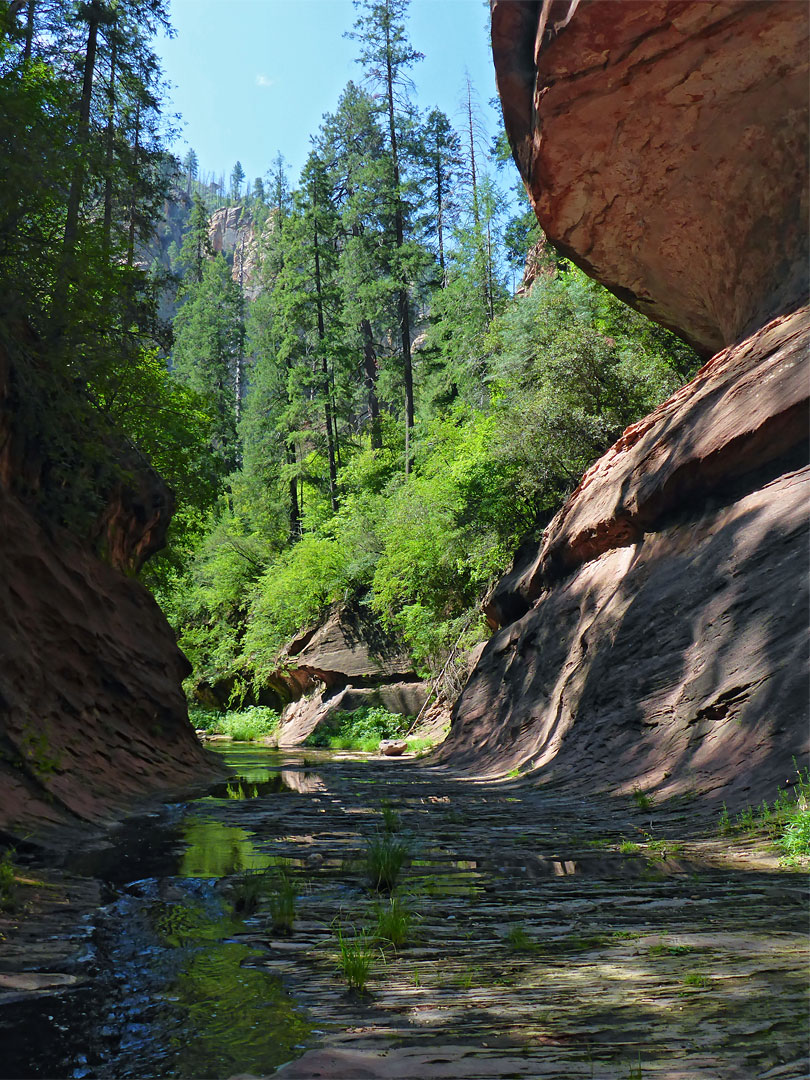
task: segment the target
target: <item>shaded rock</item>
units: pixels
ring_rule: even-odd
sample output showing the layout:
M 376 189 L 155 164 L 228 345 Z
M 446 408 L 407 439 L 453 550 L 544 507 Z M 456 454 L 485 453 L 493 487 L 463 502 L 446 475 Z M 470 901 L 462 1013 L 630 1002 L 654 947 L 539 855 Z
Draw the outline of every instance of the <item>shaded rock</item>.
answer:
M 382 740 L 379 745 L 379 752 L 385 756 L 395 757 L 404 754 L 407 749 L 408 745 L 405 740 Z
M 706 356 L 741 340 L 768 320 L 805 302 L 808 288 L 807 77 L 809 9 L 805 3 L 702 2 L 572 3 L 530 0 L 491 0 L 493 54 L 507 132 L 541 227 L 558 250 L 641 312 L 676 331 Z
M 105 505 L 92 536 L 70 532 L 48 516 L 51 464 L 42 445 L 27 453 L 31 438 L 14 407 L 19 395 L 19 366 L 40 364 L 34 335 L 22 333 L 13 358 L 0 348 L 0 829 L 18 835 L 82 819 L 96 821 L 147 796 L 194 782 L 221 771 L 200 745 L 189 722 L 181 682 L 190 670 L 161 611 L 146 589 L 128 575 L 162 544 L 171 514 L 173 497 L 132 448 L 113 447 L 121 479 L 107 492 Z M 79 392 L 65 383 L 65 394 Z
M 333 610 L 325 622 L 288 646 L 287 653 L 295 670 L 294 678 L 322 681 L 326 686 L 367 685 L 416 678 L 411 659 L 403 651 L 400 643 L 383 631 L 378 622 L 357 608 L 342 605 Z
M 808 396 L 807 227 L 807 7 L 799 4 L 695 3 L 563 3 L 492 0 L 493 49 L 508 135 L 542 227 L 555 246 L 626 301 L 714 356 L 689 384 L 624 434 L 589 470 L 535 547 L 525 545 L 484 606 L 494 634 L 454 709 L 451 733 L 438 756 L 498 774 L 517 763 L 607 789 L 721 797 L 738 805 L 772 797 L 807 747 Z

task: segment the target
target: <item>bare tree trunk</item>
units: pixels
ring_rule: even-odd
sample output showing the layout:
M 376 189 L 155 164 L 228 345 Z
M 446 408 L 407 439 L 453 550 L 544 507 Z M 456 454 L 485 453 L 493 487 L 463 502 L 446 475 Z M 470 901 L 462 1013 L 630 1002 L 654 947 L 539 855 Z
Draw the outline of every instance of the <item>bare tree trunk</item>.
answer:
M 331 396 L 328 364 L 325 347 L 325 327 L 323 305 L 319 241 L 317 222 L 317 190 L 313 182 L 313 220 L 314 226 L 313 235 L 315 266 L 316 306 L 319 341 L 321 346 L 321 365 L 323 377 L 324 404 L 328 454 L 330 499 L 333 512 L 337 512 L 338 508 L 336 463 L 335 458 L 335 444 L 332 426 Z
M 26 19 L 26 29 L 23 59 L 25 63 L 30 60 L 32 55 L 33 42 L 35 27 L 35 0 L 28 0 Z
M 52 313 L 55 337 L 61 336 L 67 321 L 66 307 L 70 282 L 74 274 L 75 262 L 75 251 L 78 238 L 79 213 L 82 199 L 85 175 L 85 148 L 88 140 L 92 93 L 97 49 L 98 28 L 101 12 L 97 2 L 92 2 L 88 9 L 88 36 L 86 45 L 82 92 L 80 100 L 77 134 L 77 156 L 70 187 L 66 212 L 61 264 L 54 290 Z
M 400 173 L 393 92 L 393 74 L 391 60 L 391 43 L 388 39 L 386 51 L 386 72 L 389 126 L 395 195 L 395 234 L 397 251 L 404 247 L 404 234 L 403 211 L 400 193 Z M 398 311 L 401 334 L 406 411 L 406 425 L 409 429 L 414 423 L 413 383 L 407 283 L 402 272 L 398 292 Z M 406 459 L 406 475 L 409 470 L 409 461 Z M 386 29 L 387 36 L 390 30 Z
M 104 220 L 103 229 L 103 244 L 105 253 L 108 258 L 111 244 L 113 183 L 112 174 L 114 146 L 114 126 L 116 99 L 115 90 L 115 83 L 117 71 L 117 53 L 118 41 L 117 26 L 114 21 L 111 36 L 110 76 L 108 90 L 108 115 L 106 131 L 105 166 Z
M 361 333 L 363 341 L 364 369 L 368 403 L 371 420 L 371 448 L 376 449 L 382 449 L 379 401 L 376 394 L 377 364 L 376 353 L 374 347 L 371 326 L 368 319 L 362 319 L 361 324 Z

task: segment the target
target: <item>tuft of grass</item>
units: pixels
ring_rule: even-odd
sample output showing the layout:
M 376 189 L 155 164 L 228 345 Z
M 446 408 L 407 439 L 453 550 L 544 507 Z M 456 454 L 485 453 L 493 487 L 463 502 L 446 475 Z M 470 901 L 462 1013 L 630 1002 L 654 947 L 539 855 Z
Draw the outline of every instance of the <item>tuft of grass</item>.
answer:
M 654 806 L 654 798 L 649 794 L 636 787 L 632 792 L 632 797 L 637 807 L 640 811 L 645 812 L 652 810 Z
M 517 924 L 509 928 L 506 939 L 509 946 L 513 951 L 526 953 L 538 951 L 537 943 L 532 939 L 521 924 Z
M 339 925 L 336 929 L 339 950 L 338 957 L 338 967 L 348 985 L 348 990 L 364 995 L 374 959 L 378 952 L 373 935 L 363 928 L 358 931 L 354 931 L 351 937 L 345 936 Z
M 380 833 L 369 839 L 366 846 L 365 863 L 366 874 L 370 885 L 376 892 L 391 892 L 395 886 L 402 868 L 409 854 L 406 844 L 388 833 Z
M 379 941 L 390 943 L 396 950 L 405 945 L 410 935 L 413 916 L 411 911 L 398 896 L 391 896 L 386 904 L 377 904 L 374 909 L 377 921 L 374 937 Z
M 14 911 L 17 906 L 17 889 L 16 872 L 13 861 L 13 849 L 7 849 L 0 858 L 0 911 Z
M 381 805 L 381 813 L 383 821 L 383 828 L 385 833 L 390 834 L 399 831 L 401 824 L 399 814 L 390 802 L 384 800 Z
M 810 769 L 799 769 L 794 759 L 796 767 L 796 779 L 787 787 L 778 789 L 776 799 L 771 805 L 764 801 L 759 808 L 746 807 L 733 820 L 724 802 L 717 829 L 722 835 L 758 831 L 765 831 L 784 853 L 784 862 L 793 863 L 810 856 Z
M 278 934 L 291 934 L 294 923 L 297 891 L 291 868 L 288 863 L 282 862 L 272 868 L 246 872 L 237 879 L 234 894 L 234 910 L 241 915 L 252 915 L 258 908 L 264 899 L 268 902 L 272 928 Z
M 640 851 L 640 845 L 632 841 L 626 840 L 619 845 L 619 852 L 625 854 L 632 854 Z
M 664 943 L 649 946 L 649 954 L 652 956 L 677 955 L 683 955 L 691 953 L 695 951 L 695 947 L 688 945 L 671 945 Z
M 699 972 L 689 972 L 684 975 L 682 981 L 684 985 L 697 988 L 705 988 L 709 986 L 709 979 L 703 974 Z

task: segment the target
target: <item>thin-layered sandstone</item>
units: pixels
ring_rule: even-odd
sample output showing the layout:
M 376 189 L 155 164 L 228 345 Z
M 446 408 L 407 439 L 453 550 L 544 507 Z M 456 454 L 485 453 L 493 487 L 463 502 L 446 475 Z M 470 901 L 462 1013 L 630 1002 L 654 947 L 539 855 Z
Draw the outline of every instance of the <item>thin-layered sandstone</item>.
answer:
M 490 773 L 520 765 L 622 791 L 638 785 L 661 794 L 717 795 L 737 804 L 772 796 L 776 785 L 789 780 L 807 751 L 808 487 L 807 140 L 807 5 L 796 3 L 492 0 L 493 51 L 509 138 L 541 226 L 556 247 L 629 303 L 681 335 L 711 359 L 693 381 L 625 434 L 587 473 L 536 546 L 526 545 L 484 606 L 495 632 L 456 707 L 444 754 Z

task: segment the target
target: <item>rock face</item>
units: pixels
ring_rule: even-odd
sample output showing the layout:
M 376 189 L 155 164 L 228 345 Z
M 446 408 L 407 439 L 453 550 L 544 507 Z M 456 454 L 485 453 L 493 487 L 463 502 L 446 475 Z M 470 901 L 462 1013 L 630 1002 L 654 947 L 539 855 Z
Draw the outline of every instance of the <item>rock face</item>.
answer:
M 808 269 L 807 105 L 809 8 L 802 0 L 761 3 L 684 0 L 554 2 L 550 0 L 492 0 L 492 38 L 498 85 L 511 144 L 541 225 L 549 239 L 571 259 L 637 309 L 676 331 L 706 356 L 741 340 L 773 317 L 793 310 L 806 300 Z
M 409 715 L 418 713 L 425 701 L 427 690 L 414 671 L 410 658 L 402 652 L 397 642 L 384 633 L 377 622 L 355 606 L 337 605 L 322 624 L 306 632 L 287 647 L 287 666 L 274 681 L 285 683 L 293 700 L 283 712 L 279 740 L 279 746 L 291 746 L 302 742 L 337 710 L 352 711 L 363 706 L 382 705 L 390 711 Z
M 4 351 L 0 356 L 0 833 L 27 834 L 51 825 L 99 820 L 161 790 L 175 789 L 214 773 L 216 767 L 200 747 L 189 724 L 181 682 L 189 670 L 167 623 L 148 591 L 127 575 L 161 544 L 171 511 L 171 496 L 154 472 L 139 470 L 130 450 L 121 458 L 132 478 L 115 485 L 96 525 L 94 537 L 81 539 L 41 516 L 27 494 L 43 486 L 47 463 L 28 451 L 26 437 L 8 409 L 13 399 L 14 366 Z M 106 553 L 106 563 L 95 551 Z
M 258 276 L 260 260 L 260 239 L 262 230 L 258 229 L 250 211 L 240 205 L 218 209 L 212 214 L 209 225 L 209 238 L 214 252 L 233 257 L 232 279 L 241 284 L 246 298 L 253 301 L 259 293 L 260 287 Z M 272 228 L 272 214 L 265 225 L 265 229 Z
M 493 47 L 508 133 L 542 227 L 564 253 L 631 303 L 709 353 L 726 345 L 687 386 L 626 433 L 591 469 L 547 529 L 541 546 L 525 546 L 485 606 L 494 634 L 457 704 L 442 755 L 492 773 L 520 763 L 594 786 L 628 791 L 636 784 L 663 794 L 713 795 L 738 804 L 771 797 L 807 751 L 808 501 L 808 317 L 806 299 L 807 6 L 798 4 L 694 3 L 529 3 L 493 0 Z

